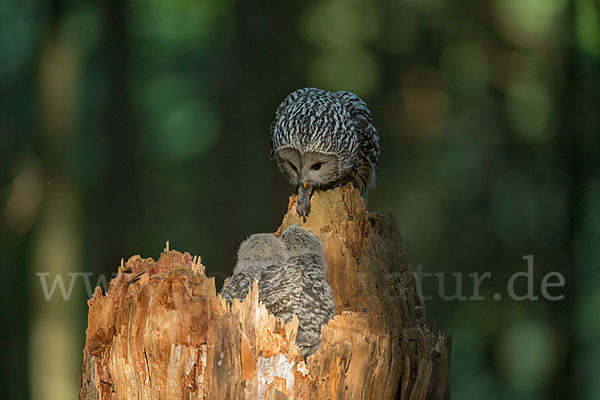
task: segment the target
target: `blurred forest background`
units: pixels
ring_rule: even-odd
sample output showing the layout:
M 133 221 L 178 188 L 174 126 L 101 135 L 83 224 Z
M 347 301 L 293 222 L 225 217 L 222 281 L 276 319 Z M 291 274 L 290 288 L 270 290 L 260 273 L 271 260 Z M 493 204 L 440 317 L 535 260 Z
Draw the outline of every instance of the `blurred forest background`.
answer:
M 238 244 L 251 233 L 275 231 L 286 209 L 291 189 L 268 158 L 268 131 L 277 105 L 290 91 L 304 86 L 353 91 L 368 102 L 382 142 L 377 187 L 368 201 L 371 210 L 396 214 L 409 261 L 429 273 L 445 273 L 444 289 L 449 295 L 460 288 L 451 273 L 463 273 L 462 294 L 474 295 L 468 273 L 490 271 L 493 277 L 481 284 L 482 301 L 443 300 L 435 278 L 423 280 L 428 316 L 453 335 L 452 388 L 454 399 L 600 399 L 600 95 L 600 0 L 327 0 L 323 1 L 145 0 L 26 0 L 0 2 L 0 249 L 2 312 L 0 316 L 2 399 L 72 399 L 77 397 L 86 322 L 87 291 L 81 275 L 74 281 L 69 302 L 57 293 L 46 302 L 38 273 L 48 273 L 49 286 L 60 273 L 68 290 L 71 283 L 68 273 L 91 273 L 91 284 L 116 271 L 121 259 L 137 254 L 156 259 L 169 239 L 171 247 L 200 255 L 209 272 L 221 281 L 232 270 Z M 565 276 L 565 286 L 550 293 L 566 297 L 558 301 L 493 300 L 492 293 L 505 293 L 509 276 L 528 268 L 523 256 L 535 255 L 534 291 L 537 296 L 543 275 L 556 270 Z M 516 292 L 527 290 L 524 279 Z

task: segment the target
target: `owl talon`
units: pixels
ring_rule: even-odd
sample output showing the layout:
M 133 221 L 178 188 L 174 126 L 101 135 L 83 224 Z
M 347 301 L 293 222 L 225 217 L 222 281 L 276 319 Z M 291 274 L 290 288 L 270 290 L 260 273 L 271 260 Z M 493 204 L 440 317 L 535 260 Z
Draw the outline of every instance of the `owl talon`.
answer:
M 297 212 L 302 219 L 304 224 L 305 222 L 306 224 L 306 222 L 308 215 L 306 212 L 297 211 Z
M 308 217 L 308 212 L 309 214 L 310 209 L 307 211 L 303 209 L 298 209 L 298 204 L 297 206 L 297 211 L 298 215 L 302 218 L 303 222 L 305 223 Z

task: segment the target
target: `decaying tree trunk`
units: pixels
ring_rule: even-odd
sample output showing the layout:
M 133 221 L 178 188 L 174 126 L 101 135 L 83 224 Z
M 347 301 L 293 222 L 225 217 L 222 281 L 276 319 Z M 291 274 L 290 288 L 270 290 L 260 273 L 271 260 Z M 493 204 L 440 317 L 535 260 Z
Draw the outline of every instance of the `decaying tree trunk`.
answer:
M 304 360 L 294 343 L 298 322 L 295 318 L 287 324 L 278 320 L 259 303 L 256 283 L 243 303 L 236 302 L 230 307 L 216 293 L 214 279 L 205 277 L 204 267 L 195 257 L 166 249 L 157 262 L 135 256 L 119 269 L 118 276 L 111 281 L 109 292 L 103 295 L 99 287 L 90 301 L 80 399 L 376 399 L 449 399 L 448 377 L 450 354 L 450 337 L 435 331 L 434 325 L 425 321 L 423 302 L 418 294 L 414 272 L 405 260 L 395 219 L 390 215 L 369 214 L 358 192 L 350 186 L 342 188 L 314 193 L 310 217 L 304 224 L 295 211 L 295 196 L 291 197 L 288 211 L 278 232 L 295 223 L 313 231 L 321 238 L 328 267 L 328 280 L 333 290 L 336 304 L 336 317 L 322 329 L 322 345 L 318 351 Z

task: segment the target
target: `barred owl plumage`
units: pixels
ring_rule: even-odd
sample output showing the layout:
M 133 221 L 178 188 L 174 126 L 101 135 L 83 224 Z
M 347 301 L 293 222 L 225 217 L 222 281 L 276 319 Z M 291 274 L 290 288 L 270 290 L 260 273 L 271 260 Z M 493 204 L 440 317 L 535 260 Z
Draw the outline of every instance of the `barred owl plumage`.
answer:
M 365 102 L 353 93 L 343 91 L 330 92 L 314 88 L 303 88 L 290 93 L 278 107 L 271 129 L 271 157 L 275 159 L 280 170 L 298 190 L 297 211 L 305 220 L 310 211 L 310 199 L 315 189 L 326 189 L 352 182 L 365 199 L 369 190 L 375 186 L 375 173 L 377 161 L 380 152 L 377 131 L 371 123 L 371 114 Z
M 272 234 L 254 234 L 242 243 L 238 252 L 238 260 L 232 277 L 227 280 L 220 294 L 230 303 L 235 299 L 242 301 L 248 293 L 249 287 L 254 280 L 258 281 L 259 289 L 259 299 L 272 314 L 289 322 L 294 314 L 299 320 L 296 342 L 303 356 L 307 356 L 315 352 L 320 345 L 320 328 L 334 316 L 334 303 L 332 290 L 326 279 L 327 267 L 323 258 L 321 242 L 315 234 L 296 225 L 292 225 L 278 238 Z

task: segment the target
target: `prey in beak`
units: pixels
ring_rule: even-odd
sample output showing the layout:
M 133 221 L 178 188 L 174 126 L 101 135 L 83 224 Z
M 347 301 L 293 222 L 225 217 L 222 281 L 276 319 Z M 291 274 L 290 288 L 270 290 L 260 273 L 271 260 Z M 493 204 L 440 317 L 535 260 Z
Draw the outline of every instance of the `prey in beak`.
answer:
M 313 190 L 313 186 L 304 181 L 298 187 L 298 195 L 296 208 L 299 215 L 303 218 L 303 222 L 305 222 L 310 212 L 311 204 L 311 198 Z

